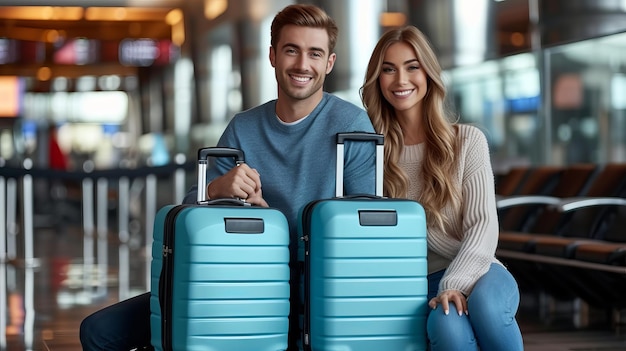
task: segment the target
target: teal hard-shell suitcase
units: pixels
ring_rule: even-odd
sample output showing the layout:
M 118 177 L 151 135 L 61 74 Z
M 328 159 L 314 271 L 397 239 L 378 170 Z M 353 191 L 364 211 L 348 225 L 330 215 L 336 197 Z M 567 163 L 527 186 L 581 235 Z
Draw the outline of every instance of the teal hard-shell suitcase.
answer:
M 382 135 L 367 133 L 338 134 L 337 177 L 336 198 L 315 201 L 306 205 L 300 212 L 299 228 L 301 239 L 298 256 L 304 271 L 301 283 L 303 306 L 301 347 L 305 350 L 324 351 L 334 350 L 351 351 L 373 351 L 388 350 L 417 351 L 426 350 L 426 318 L 428 313 L 427 298 L 427 250 L 425 214 L 422 206 L 415 201 L 382 197 L 382 175 L 383 139 Z M 374 140 L 377 145 L 376 196 L 343 196 L 343 143 L 347 140 Z
M 234 149 L 207 148 L 199 150 L 198 179 L 198 203 L 194 205 L 171 205 L 161 208 L 156 215 L 153 238 L 151 272 L 151 344 L 157 350 L 204 351 L 281 351 L 287 350 L 290 287 L 289 254 L 289 232 L 286 217 L 276 209 L 251 206 L 238 199 L 204 201 L 206 164 L 209 156 L 227 156 L 234 153 L 236 159 L 243 160 L 243 152 Z

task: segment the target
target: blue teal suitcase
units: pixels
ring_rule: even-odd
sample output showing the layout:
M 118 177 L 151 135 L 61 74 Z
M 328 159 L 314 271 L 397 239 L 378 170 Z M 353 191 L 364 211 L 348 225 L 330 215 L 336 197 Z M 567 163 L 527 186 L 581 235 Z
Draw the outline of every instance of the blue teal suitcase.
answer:
M 300 285 L 303 290 L 301 297 L 304 301 L 303 309 L 301 346 L 304 350 L 325 351 L 337 350 L 346 351 L 417 351 L 426 350 L 426 318 L 428 313 L 427 298 L 427 247 L 425 214 L 422 206 L 413 200 L 382 198 L 383 152 L 383 136 L 371 133 L 339 133 L 337 137 L 337 164 L 336 197 L 310 202 L 300 212 L 299 228 L 301 240 L 298 255 L 304 270 L 304 276 Z M 376 144 L 376 196 L 343 196 L 343 156 L 345 140 L 374 140 Z
M 289 231 L 286 217 L 277 209 L 252 206 L 239 199 L 205 200 L 207 162 L 210 156 L 220 157 L 233 155 L 238 162 L 243 162 L 243 154 L 240 150 L 224 148 L 205 148 L 198 151 L 198 200 L 196 205 L 169 205 L 160 209 L 156 215 L 153 237 L 151 272 L 151 344 L 157 350 L 204 351 L 281 351 L 287 350 L 290 287 L 289 254 Z

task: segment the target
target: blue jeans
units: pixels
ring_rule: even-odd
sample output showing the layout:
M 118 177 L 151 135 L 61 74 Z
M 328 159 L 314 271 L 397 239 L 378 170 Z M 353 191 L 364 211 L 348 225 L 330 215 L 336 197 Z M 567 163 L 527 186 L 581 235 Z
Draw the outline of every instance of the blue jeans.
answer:
M 108 350 L 112 351 L 143 350 L 151 350 L 150 333 L 150 292 L 122 301 L 98 311 L 85 318 L 82 322 L 80 328 L 80 340 L 84 351 L 103 351 Z
M 521 332 L 515 318 L 519 304 L 520 296 L 516 281 L 506 268 L 493 262 L 488 272 L 478 280 L 467 300 L 469 314 L 459 316 L 455 305 L 451 302 L 449 314 L 445 315 L 440 305 L 435 309 L 430 311 L 427 322 L 427 331 L 431 351 L 444 350 L 453 350 L 457 351 L 472 350 L 493 351 L 505 350 L 510 351 L 523 350 L 523 342 Z M 429 300 L 437 295 L 438 285 L 445 271 L 440 271 L 428 275 Z

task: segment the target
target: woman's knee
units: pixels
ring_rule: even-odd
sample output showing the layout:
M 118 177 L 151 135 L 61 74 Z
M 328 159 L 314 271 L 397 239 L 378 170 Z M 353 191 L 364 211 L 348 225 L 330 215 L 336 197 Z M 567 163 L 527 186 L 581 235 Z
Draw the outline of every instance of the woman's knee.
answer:
M 489 319 L 503 317 L 505 321 L 515 317 L 519 304 L 519 292 L 517 284 L 512 275 L 503 267 L 494 263 L 490 270 L 476 283 L 474 288 L 467 301 L 469 311 L 473 318 L 484 318 Z
M 455 306 L 451 303 L 449 315 L 444 314 L 440 305 L 430 312 L 427 322 L 427 332 L 430 345 L 432 351 L 441 350 L 476 350 L 476 340 L 468 316 L 464 314 L 459 315 Z

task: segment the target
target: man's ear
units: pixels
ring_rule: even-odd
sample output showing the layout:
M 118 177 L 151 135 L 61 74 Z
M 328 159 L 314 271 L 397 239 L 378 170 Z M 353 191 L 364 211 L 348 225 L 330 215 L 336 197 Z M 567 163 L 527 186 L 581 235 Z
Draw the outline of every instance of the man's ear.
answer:
M 327 74 L 329 74 L 332 70 L 333 69 L 336 58 L 336 53 L 331 53 L 329 56 L 327 64 L 326 73 Z
M 269 51 L 269 59 L 272 66 L 272 67 L 276 67 L 275 65 L 276 55 L 275 48 L 274 50 L 273 46 L 270 46 Z

